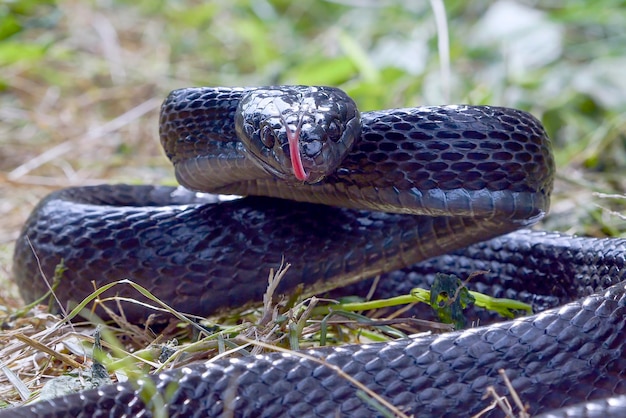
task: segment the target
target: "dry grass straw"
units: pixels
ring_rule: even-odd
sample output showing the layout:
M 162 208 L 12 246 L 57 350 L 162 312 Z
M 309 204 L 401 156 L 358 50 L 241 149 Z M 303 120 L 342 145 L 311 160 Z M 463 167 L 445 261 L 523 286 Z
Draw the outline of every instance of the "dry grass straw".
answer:
M 63 187 L 111 182 L 160 183 L 171 181 L 171 169 L 158 144 L 157 110 L 162 99 L 177 82 L 169 78 L 168 53 L 157 33 L 163 33 L 164 20 L 156 20 L 139 25 L 138 9 L 120 13 L 118 9 L 96 8 L 85 2 L 69 1 L 56 5 L 61 19 L 51 32 L 32 30 L 28 34 L 33 41 L 50 36 L 55 37 L 51 47 L 37 64 L 6 66 L 1 77 L 10 83 L 0 97 L 0 225 L 0 307 L 6 316 L 4 327 L 0 334 L 0 356 L 3 370 L 9 369 L 26 381 L 29 390 L 36 390 L 48 376 L 59 375 L 87 361 L 84 353 L 73 353 L 66 342 L 73 339 L 91 344 L 91 327 L 84 324 L 68 324 L 36 306 L 26 317 L 10 318 L 23 304 L 11 279 L 12 244 L 27 216 L 38 201 L 50 191 Z M 145 330 L 124 323 L 116 329 L 116 336 L 127 331 L 128 347 L 146 346 L 156 338 Z M 0 373 L 0 392 L 17 395 L 4 373 Z M 3 396 L 4 401 L 16 401 L 18 396 L 7 399 Z
M 278 300 L 275 290 L 290 265 L 286 264 L 270 273 L 262 307 L 200 326 L 195 317 L 175 311 L 140 286 L 127 280 L 121 280 L 98 289 L 63 318 L 45 312 L 42 305 L 35 306 L 24 317 L 15 317 L 7 324 L 11 330 L 0 335 L 0 358 L 4 359 L 0 376 L 0 389 L 4 394 L 13 394 L 3 400 L 11 404 L 20 403 L 36 395 L 46 381 L 76 369 L 88 370 L 93 361 L 91 352 L 94 342 L 94 324 L 99 322 L 104 338 L 103 344 L 110 356 L 102 360 L 110 372 L 117 376 L 142 376 L 149 371 L 153 373 L 199 361 L 213 361 L 227 357 L 256 354 L 268 351 L 285 351 L 307 358 L 311 356 L 292 350 L 315 346 L 323 332 L 326 340 L 338 343 L 372 342 L 367 336 L 386 340 L 385 332 L 371 330 L 385 324 L 384 331 L 392 323 L 398 323 L 410 330 L 412 322 L 393 317 L 371 322 L 311 318 L 312 310 L 321 302 L 318 298 Z M 157 312 L 169 312 L 176 319 L 163 328 L 158 335 L 150 331 L 152 324 L 149 319 L 142 327 L 129 323 L 123 314 L 119 315 L 107 308 L 107 303 L 119 303 L 123 301 L 140 304 Z M 149 303 L 118 297 L 100 298 L 104 292 L 117 286 L 131 286 L 149 299 Z M 327 365 L 340 375 L 361 388 L 365 397 L 385 409 L 392 411 L 392 416 L 403 416 L 401 411 L 394 410 L 392 406 L 334 366 Z M 102 306 L 112 319 L 106 324 L 91 314 L 90 306 Z M 75 323 L 79 314 L 90 318 L 88 323 Z M 220 326 L 208 332 L 207 324 Z

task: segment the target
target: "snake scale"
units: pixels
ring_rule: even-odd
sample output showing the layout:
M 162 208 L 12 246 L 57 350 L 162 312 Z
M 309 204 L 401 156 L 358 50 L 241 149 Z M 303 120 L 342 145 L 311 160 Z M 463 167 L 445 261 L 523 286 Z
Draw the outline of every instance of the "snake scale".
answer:
M 92 291 L 91 279 L 99 285 L 128 277 L 183 312 L 209 315 L 261 302 L 268 270 L 284 259 L 292 265 L 277 290 L 285 294 L 304 283 L 305 294 L 318 293 L 385 273 L 380 288 L 409 288 L 441 271 L 464 277 L 476 271 L 488 271 L 471 283 L 478 290 L 525 300 L 543 312 L 525 318 L 439 335 L 409 337 L 398 341 L 308 350 L 306 354 L 336 366 L 410 416 L 467 416 L 483 409 L 491 401 L 482 399 L 488 385 L 504 396 L 510 394 L 497 370 L 503 369 L 532 414 L 551 416 L 626 416 L 626 240 L 592 239 L 522 229 L 538 221 L 548 209 L 554 171 L 550 142 L 539 121 L 520 110 L 487 106 L 440 106 L 361 112 L 343 91 L 327 87 L 282 86 L 261 88 L 191 88 L 172 91 L 161 108 L 161 143 L 173 163 L 178 181 L 191 191 L 249 196 L 228 202 L 171 187 L 114 185 L 66 189 L 50 194 L 31 214 L 16 244 L 13 273 L 27 302 L 48 290 L 40 276 L 53 277 L 55 266 L 63 259 L 65 286 L 57 290 L 62 304 L 81 300 Z M 333 368 L 294 354 L 272 353 L 248 357 L 214 361 L 164 372 L 153 378 L 162 394 L 175 383 L 167 397 L 166 412 L 171 416 L 304 417 L 383 416 L 381 410 L 358 394 L 358 389 Z M 73 416 L 153 416 L 141 399 L 143 383 L 113 385 L 0 412 L 0 416 L 50 417 Z M 149 313 L 141 305 L 124 303 L 122 307 L 130 321 L 141 322 Z M 141 299 L 132 289 L 116 288 L 109 293 Z M 497 408 L 486 415 L 503 416 Z

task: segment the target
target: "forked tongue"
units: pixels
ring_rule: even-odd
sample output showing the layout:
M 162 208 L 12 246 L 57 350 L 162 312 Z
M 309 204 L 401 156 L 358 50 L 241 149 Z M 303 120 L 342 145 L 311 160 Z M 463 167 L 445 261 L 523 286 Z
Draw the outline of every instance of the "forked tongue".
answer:
M 295 132 L 291 132 L 291 130 L 287 128 L 286 130 L 289 146 L 292 167 L 294 175 L 297 179 L 301 181 L 305 181 L 308 177 L 308 175 L 305 171 L 303 166 L 301 157 L 299 149 L 299 143 L 302 120 L 300 120 L 297 127 Z

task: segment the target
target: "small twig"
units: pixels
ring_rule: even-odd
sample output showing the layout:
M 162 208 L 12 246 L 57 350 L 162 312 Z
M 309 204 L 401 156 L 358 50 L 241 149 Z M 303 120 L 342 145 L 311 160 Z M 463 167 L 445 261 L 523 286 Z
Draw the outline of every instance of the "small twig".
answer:
M 14 338 L 15 338 L 28 345 L 40 351 L 44 352 L 53 357 L 71 366 L 71 367 L 80 369 L 84 366 L 71 358 L 64 354 L 60 353 L 33 339 L 23 334 L 17 333 L 19 334 L 14 334 Z
M 263 296 L 263 313 L 257 324 L 262 327 L 269 323 L 272 320 L 274 311 L 273 306 L 273 299 L 275 291 L 291 265 L 288 263 L 284 263 L 284 258 L 275 274 L 271 268 L 268 278 L 268 285 Z
M 507 418 L 515 418 L 512 407 L 507 397 L 498 395 L 494 386 L 487 387 L 486 392 L 482 399 L 486 399 L 491 396 L 494 400 L 491 404 L 476 414 L 471 417 L 473 418 L 478 418 L 492 410 L 497 406 L 505 413 Z M 520 411 L 517 418 L 531 418 L 527 411 L 528 407 L 523 404 L 517 392 L 510 381 L 504 369 L 499 369 L 498 372 L 502 378 L 515 404 L 519 409 Z
M 41 298 L 34 302 L 40 303 L 38 302 L 51 296 L 56 302 L 61 312 L 63 317 L 67 317 L 67 312 L 65 308 L 56 295 L 55 290 L 59 283 L 62 278 L 65 267 L 63 265 L 63 260 L 55 269 L 55 273 L 53 279 L 53 283 L 51 284 L 44 272 L 38 255 L 35 250 L 29 237 L 25 236 L 26 240 L 33 255 L 36 261 L 39 272 L 42 278 L 48 289 L 48 292 Z
M 504 369 L 499 369 L 498 372 L 503 379 L 505 384 L 509 390 L 510 394 L 514 401 L 516 406 L 520 409 L 519 418 L 528 418 L 531 416 L 527 412 L 528 407 L 523 404 L 517 392 L 510 381 Z

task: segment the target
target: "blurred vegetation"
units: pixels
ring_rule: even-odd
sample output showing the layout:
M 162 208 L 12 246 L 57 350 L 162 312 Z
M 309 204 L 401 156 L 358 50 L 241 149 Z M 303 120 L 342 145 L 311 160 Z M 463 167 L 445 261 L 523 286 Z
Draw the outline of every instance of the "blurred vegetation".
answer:
M 96 124 L 102 125 L 147 99 L 163 97 L 173 88 L 194 85 L 324 84 L 342 87 L 354 97 L 362 110 L 427 104 L 464 103 L 511 106 L 530 111 L 542 120 L 553 140 L 560 174 L 553 213 L 549 227 L 598 235 L 620 233 L 626 229 L 623 220 L 597 205 L 622 212 L 622 200 L 594 197 L 591 192 L 622 193 L 626 188 L 626 76 L 626 2 L 615 0 L 586 1 L 582 0 L 444 2 L 447 28 L 437 21 L 434 12 L 439 1 L 345 0 L 328 1 L 246 0 L 187 1 L 117 0 L 82 1 L 0 0 L 0 133 L 0 168 L 10 179 L 9 186 L 37 183 L 23 174 L 54 179 L 46 188 L 102 179 L 133 181 L 169 181 L 169 169 L 156 144 L 156 112 L 137 118 L 144 128 L 120 129 L 99 138 L 92 154 L 83 144 L 59 154 L 72 171 L 83 174 L 68 182 L 68 169 L 55 158 L 18 173 L 13 170 L 68 138 L 79 138 Z M 5 236 L 15 237 L 15 227 L 28 212 L 20 210 L 15 223 L 3 230 Z M 18 204 L 3 209 L 13 212 Z

